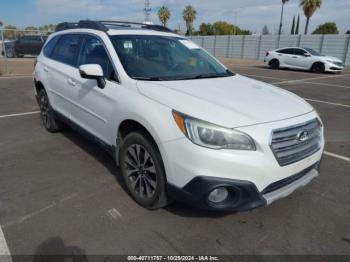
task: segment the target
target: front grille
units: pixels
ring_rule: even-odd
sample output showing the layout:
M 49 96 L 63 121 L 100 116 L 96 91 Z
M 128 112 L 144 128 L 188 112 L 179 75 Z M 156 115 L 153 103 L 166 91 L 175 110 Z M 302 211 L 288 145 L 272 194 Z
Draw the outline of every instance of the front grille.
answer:
M 292 183 L 300 179 L 310 172 L 311 170 L 316 169 L 318 168 L 319 162 L 317 162 L 317 163 L 296 174 L 286 178 L 273 183 L 266 187 L 261 193 L 263 194 L 267 194 L 271 192 L 275 191 Z
M 320 121 L 317 119 L 315 119 L 310 121 L 297 125 L 285 128 L 273 130 L 271 144 L 271 148 L 280 166 L 285 166 L 294 163 L 303 159 L 313 154 L 319 150 L 321 146 L 321 142 L 322 130 Z
M 341 67 L 344 67 L 344 64 L 341 62 L 335 62 L 333 63 Z

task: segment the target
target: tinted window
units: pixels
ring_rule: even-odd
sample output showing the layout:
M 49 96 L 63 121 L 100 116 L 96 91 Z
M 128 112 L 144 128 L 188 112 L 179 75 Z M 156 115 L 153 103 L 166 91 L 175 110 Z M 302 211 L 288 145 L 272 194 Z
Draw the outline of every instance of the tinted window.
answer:
M 307 53 L 305 50 L 301 49 L 294 49 L 295 55 L 298 55 L 302 56 Z
M 294 49 L 288 48 L 286 49 L 282 49 L 276 52 L 279 52 L 277 53 L 288 54 L 294 54 Z
M 305 50 L 306 50 L 311 54 L 314 56 L 321 56 L 321 54 L 315 50 L 310 48 L 305 48 Z
M 52 58 L 58 61 L 72 66 L 76 66 L 76 59 L 79 48 L 80 36 L 78 35 L 69 34 L 67 35 L 63 35 L 59 40 L 55 49 L 53 53 Z
M 158 36 L 136 35 L 119 35 L 110 37 L 116 50 L 120 60 L 124 68 L 130 77 L 137 79 L 156 81 L 164 80 L 164 81 L 188 79 L 227 77 L 232 76 L 232 73 L 215 60 L 215 59 L 191 41 L 177 37 Z
M 54 49 L 58 40 L 59 40 L 59 36 L 55 36 L 57 37 L 52 38 L 46 45 L 43 51 L 44 55 L 47 57 L 51 57 L 52 53 L 52 52 Z
M 110 80 L 113 79 L 114 75 L 114 69 L 111 62 L 107 52 L 102 42 L 99 38 L 91 36 L 86 36 L 83 45 L 79 60 L 78 65 L 91 64 L 98 64 L 102 67 L 104 74 L 105 78 Z

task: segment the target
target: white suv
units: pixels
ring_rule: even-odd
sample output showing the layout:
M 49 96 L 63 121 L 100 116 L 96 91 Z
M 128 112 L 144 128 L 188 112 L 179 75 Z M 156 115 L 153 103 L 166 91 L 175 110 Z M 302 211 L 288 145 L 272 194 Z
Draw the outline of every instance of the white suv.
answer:
M 282 48 L 275 50 L 267 52 L 264 61 L 271 69 L 286 68 L 308 70 L 316 73 L 331 72 L 342 72 L 345 67 L 344 63 L 339 59 L 335 57 L 328 56 L 324 56 L 315 50 L 310 48 L 289 47 L 287 48 Z
M 34 74 L 35 90 L 45 128 L 51 132 L 57 132 L 68 124 L 90 136 L 111 153 L 119 166 L 130 194 L 140 205 L 150 209 L 164 207 L 171 198 L 206 209 L 239 211 L 247 210 L 263 206 L 288 195 L 296 189 L 305 185 L 318 175 L 320 162 L 324 146 L 323 125 L 316 111 L 301 98 L 285 90 L 233 73 L 209 54 L 194 43 L 160 26 L 120 22 L 82 21 L 76 24 L 63 23 L 58 26 L 57 32 L 51 35 L 38 58 Z

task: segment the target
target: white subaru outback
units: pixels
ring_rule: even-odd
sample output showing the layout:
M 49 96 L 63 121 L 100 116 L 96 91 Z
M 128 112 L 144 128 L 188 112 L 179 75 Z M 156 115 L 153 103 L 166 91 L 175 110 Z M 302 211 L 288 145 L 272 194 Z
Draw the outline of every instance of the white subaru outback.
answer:
M 319 174 L 320 161 L 324 147 L 323 125 L 316 111 L 301 98 L 285 90 L 233 73 L 213 57 L 194 43 L 162 26 L 122 22 L 100 21 L 81 21 L 77 23 L 61 23 L 49 38 L 37 60 L 34 74 L 35 92 L 40 108 L 44 126 L 50 132 L 56 132 L 68 125 L 92 138 L 112 154 L 120 168 L 129 192 L 136 202 L 149 209 L 164 207 L 172 198 L 204 209 L 239 211 L 261 207 L 288 195 L 298 188 L 307 184 Z

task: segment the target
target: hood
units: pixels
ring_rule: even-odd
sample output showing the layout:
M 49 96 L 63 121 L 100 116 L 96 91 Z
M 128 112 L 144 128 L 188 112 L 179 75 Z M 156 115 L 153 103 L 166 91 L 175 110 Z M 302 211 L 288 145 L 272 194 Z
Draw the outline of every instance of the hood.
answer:
M 298 116 L 313 111 L 312 107 L 302 99 L 295 95 L 289 92 L 271 85 L 264 83 L 238 75 L 230 77 L 207 79 L 157 82 L 141 81 L 137 82 L 139 92 L 147 97 L 165 105 L 175 110 L 193 117 L 226 127 L 233 128 L 281 120 Z

